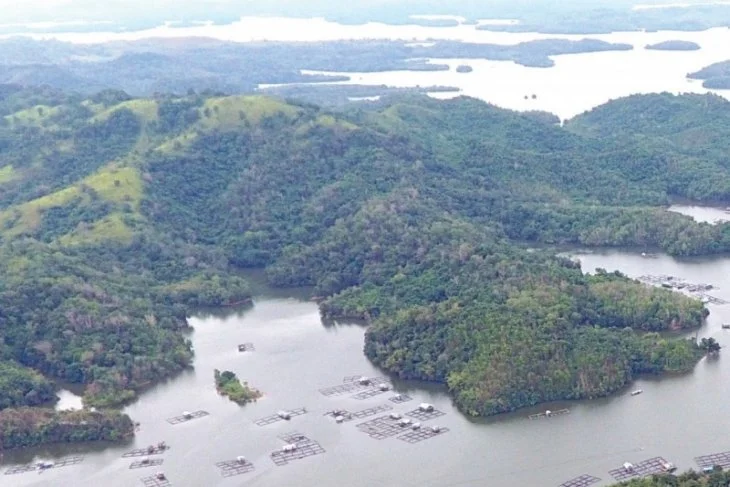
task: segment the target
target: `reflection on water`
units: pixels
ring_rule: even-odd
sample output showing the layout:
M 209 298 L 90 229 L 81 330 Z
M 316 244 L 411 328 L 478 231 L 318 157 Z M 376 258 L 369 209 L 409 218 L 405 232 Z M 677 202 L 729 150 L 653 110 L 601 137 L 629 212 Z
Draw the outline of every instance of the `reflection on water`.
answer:
M 124 445 L 58 445 L 48 448 L 6 452 L 3 465 L 79 453 L 86 457 L 82 464 L 37 474 L 3 476 L 3 486 L 65 485 L 127 487 L 149 473 L 128 469 L 130 460 L 120 458 L 123 452 L 165 440 L 172 448 L 164 454 L 162 469 L 176 486 L 276 485 L 369 487 L 375 485 L 423 486 L 470 485 L 550 487 L 587 472 L 608 481 L 607 471 L 627 461 L 635 462 L 661 455 L 684 469 L 693 467 L 694 456 L 729 449 L 730 424 L 715 419 L 730 413 L 730 363 L 723 358 L 701 361 L 693 373 L 667 377 L 643 377 L 611 397 L 590 401 L 562 401 L 485 419 L 467 418 L 456 410 L 444 386 L 394 379 L 395 393 L 408 394 L 414 400 L 394 408 L 402 414 L 424 401 L 447 413 L 433 422 L 450 429 L 450 433 L 412 445 L 394 438 L 377 441 L 356 430 L 356 422 L 337 424 L 323 413 L 338 408 L 354 411 L 388 403 L 391 392 L 360 401 L 349 396 L 325 397 L 317 390 L 341 383 L 345 375 L 383 375 L 362 354 L 365 326 L 336 323 L 323 324 L 316 304 L 306 299 L 282 296 L 279 292 L 266 291 L 271 297 L 258 296 L 249 308 L 228 313 L 199 315 L 190 319 L 196 354 L 194 368 L 147 391 L 125 410 L 142 425 L 137 437 Z M 730 258 L 678 260 L 662 255 L 650 258 L 626 252 L 610 251 L 576 254 L 585 269 L 621 270 L 631 276 L 646 274 L 670 274 L 692 281 L 713 283 L 719 296 L 730 300 Z M 268 455 L 283 446 L 277 435 L 294 429 L 320 442 L 327 453 L 280 467 L 275 466 Z M 215 393 L 213 369 L 231 370 L 265 394 L 258 402 L 241 407 Z M 730 349 L 729 332 L 721 330 L 721 322 L 730 320 L 730 306 L 712 306 L 707 322 L 698 332 L 699 336 L 711 336 Z M 257 470 L 235 480 L 222 478 L 214 463 L 243 455 L 255 464 Z M 255 426 L 254 421 L 279 410 L 306 407 L 308 414 L 263 427 Z M 165 421 L 170 417 L 202 408 L 211 415 L 173 427 Z M 548 419 L 528 420 L 531 413 L 570 408 L 570 414 Z M 255 352 L 238 353 L 237 343 L 253 342 Z M 643 388 L 642 395 L 630 396 L 631 389 Z M 713 435 L 705 434 L 711 421 Z

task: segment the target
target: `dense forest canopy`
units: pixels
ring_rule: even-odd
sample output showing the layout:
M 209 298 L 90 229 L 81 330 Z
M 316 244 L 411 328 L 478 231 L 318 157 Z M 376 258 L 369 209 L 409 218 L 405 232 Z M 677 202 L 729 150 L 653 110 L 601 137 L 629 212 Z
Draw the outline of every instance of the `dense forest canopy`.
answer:
M 663 208 L 673 196 L 718 203 L 730 200 L 730 170 L 723 155 L 730 131 L 728 102 L 716 96 L 647 95 L 616 101 L 559 127 L 549 115 L 512 113 L 469 98 L 441 101 L 419 96 L 392 97 L 370 107 L 335 115 L 315 106 L 259 96 L 186 95 L 137 98 L 110 89 L 86 98 L 49 89 L 28 89 L 7 85 L 0 87 L 0 319 L 0 363 L 12 384 L 0 391 L 0 405 L 33 405 L 50 393 L 46 377 L 86 384 L 85 403 L 109 407 L 131 398 L 145 385 L 189 366 L 193 354 L 184 336 L 185 319 L 198 306 L 220 306 L 245 300 L 250 293 L 239 269 L 264 266 L 272 285 L 313 285 L 323 299 L 322 312 L 329 317 L 363 317 L 372 321 L 364 351 L 377 364 L 401 376 L 446 382 L 463 410 L 471 414 L 491 414 L 554 399 L 597 397 L 624 387 L 636 374 L 690 370 L 705 351 L 693 341 L 668 339 L 658 332 L 699 326 L 706 313 L 701 302 L 603 271 L 587 277 L 576 263 L 543 250 L 527 250 L 516 242 L 657 248 L 678 256 L 730 250 L 730 226 L 701 224 Z

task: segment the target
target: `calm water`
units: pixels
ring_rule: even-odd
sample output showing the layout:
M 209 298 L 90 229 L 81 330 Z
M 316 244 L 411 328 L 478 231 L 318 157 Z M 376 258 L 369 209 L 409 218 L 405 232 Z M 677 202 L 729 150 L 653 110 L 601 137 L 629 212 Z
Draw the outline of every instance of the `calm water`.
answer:
M 699 222 L 716 223 L 730 221 L 730 212 L 725 209 L 704 206 L 688 205 L 672 205 L 667 209 L 670 211 L 690 216 Z
M 322 414 L 334 408 L 357 410 L 387 403 L 390 392 L 364 401 L 323 397 L 317 389 L 340 383 L 345 375 L 380 373 L 362 355 L 364 327 L 356 325 L 323 325 L 315 303 L 286 292 L 260 294 L 251 308 L 226 316 L 200 316 L 191 319 L 196 356 L 194 369 L 147 392 L 126 411 L 143 426 L 134 441 L 121 445 L 63 446 L 5 453 L 4 465 L 80 452 L 87 457 L 79 466 L 56 469 L 40 475 L 33 473 L 1 477 L 5 486 L 73 485 L 78 486 L 138 486 L 140 477 L 154 473 L 156 468 L 131 471 L 121 453 L 165 439 L 172 446 L 162 467 L 176 486 L 379 486 L 464 486 L 549 487 L 586 472 L 608 480 L 608 469 L 662 454 L 683 469 L 693 467 L 693 456 L 730 449 L 730 424 L 717 420 L 730 413 L 730 361 L 725 357 L 700 362 L 692 374 L 661 379 L 644 378 L 608 399 L 546 405 L 479 421 L 468 420 L 454 409 L 448 396 L 439 387 L 410 383 L 395 383 L 399 392 L 408 392 L 415 400 L 395 408 L 403 413 L 425 400 L 448 414 L 433 421 L 452 430 L 448 433 L 412 446 L 394 438 L 377 441 L 355 430 L 356 421 L 339 425 Z M 668 274 L 717 285 L 716 296 L 730 300 L 730 259 L 678 261 L 666 256 L 648 257 L 614 251 L 576 254 L 587 271 L 600 267 L 633 275 Z M 328 453 L 276 468 L 267 455 L 282 445 L 275 435 L 295 429 L 319 441 Z M 257 403 L 241 407 L 217 395 L 213 386 L 213 368 L 230 369 L 266 394 Z M 730 307 L 711 306 L 712 313 L 698 335 L 713 337 L 730 348 L 730 340 L 720 323 L 730 320 Z M 213 463 L 244 455 L 257 465 L 254 473 L 228 479 L 221 478 Z M 261 428 L 252 421 L 282 410 L 305 406 L 310 413 Z M 185 410 L 207 409 L 211 416 L 171 427 L 164 420 Z M 531 422 L 526 416 L 534 411 L 570 407 L 571 415 Z M 243 354 L 237 352 L 236 343 L 253 342 L 257 351 Z M 645 394 L 631 398 L 629 390 L 641 387 Z
M 78 43 L 95 43 L 119 40 L 132 40 L 156 37 L 166 38 L 200 36 L 238 42 L 262 41 L 314 41 L 382 39 L 402 40 L 418 42 L 448 39 L 469 42 L 511 45 L 532 40 L 551 38 L 580 39 L 587 37 L 618 43 L 628 43 L 634 46 L 633 51 L 590 53 L 555 56 L 555 66 L 551 68 L 529 68 L 506 61 L 435 59 L 431 61 L 450 65 L 451 71 L 418 72 L 344 73 L 352 76 L 351 83 L 405 87 L 443 85 L 459 87 L 462 94 L 482 99 L 500 106 L 517 110 L 546 110 L 566 119 L 613 99 L 636 93 L 667 92 L 708 92 L 701 85 L 701 81 L 689 81 L 685 76 L 715 62 L 728 60 L 730 40 L 730 29 L 718 28 L 700 32 L 619 32 L 590 36 L 478 31 L 474 26 L 464 25 L 453 27 L 427 27 L 412 25 L 397 26 L 374 23 L 359 25 L 343 25 L 321 19 L 264 18 L 244 17 L 240 21 L 226 25 L 205 25 L 183 28 L 166 25 L 143 31 L 115 33 L 110 32 L 30 34 L 33 38 L 46 39 L 51 38 Z M 673 39 L 697 42 L 702 47 L 700 51 L 680 52 L 644 50 L 645 45 Z M 465 74 L 454 72 L 459 63 L 473 66 L 473 72 Z M 437 97 L 456 96 L 452 93 L 438 93 Z M 724 96 L 730 96 L 730 91 L 716 91 Z

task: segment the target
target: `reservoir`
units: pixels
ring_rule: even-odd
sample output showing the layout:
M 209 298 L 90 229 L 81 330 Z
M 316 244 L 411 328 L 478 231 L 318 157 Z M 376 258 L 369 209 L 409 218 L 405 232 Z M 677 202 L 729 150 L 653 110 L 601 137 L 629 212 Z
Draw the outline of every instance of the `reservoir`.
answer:
M 77 454 L 86 456 L 83 463 L 38 474 L 34 472 L 0 477 L 6 486 L 141 486 L 140 478 L 163 470 L 174 486 L 439 486 L 552 487 L 586 473 L 603 479 L 599 486 L 611 483 L 608 470 L 661 455 L 683 470 L 694 467 L 693 457 L 730 449 L 730 424 L 719 419 L 730 413 L 730 362 L 724 352 L 717 359 L 703 359 L 690 374 L 672 377 L 641 377 L 625 390 L 605 399 L 547 404 L 481 420 L 467 418 L 454 409 L 446 392 L 436 385 L 394 381 L 396 392 L 411 395 L 414 400 L 398 406 L 389 401 L 392 391 L 364 400 L 353 399 L 350 394 L 326 398 L 318 389 L 341 384 L 347 375 L 382 376 L 362 354 L 364 327 L 359 324 L 322 323 L 317 307 L 304 292 L 272 290 L 262 287 L 251 307 L 233 312 L 201 314 L 189 320 L 194 329 L 190 336 L 196 352 L 194 368 L 143 393 L 126 411 L 142 425 L 135 439 L 123 445 L 61 445 L 47 448 L 5 452 L 1 468 L 38 459 Z M 649 256 L 614 250 L 572 253 L 588 272 L 599 267 L 636 277 L 645 274 L 666 274 L 715 285 L 714 295 L 730 301 L 730 258 L 678 260 L 663 255 Z M 375 440 L 355 428 L 362 420 L 338 424 L 324 413 L 336 408 L 356 411 L 388 403 L 401 414 L 423 402 L 430 403 L 447 414 L 424 423 L 449 428 L 449 432 L 412 445 L 394 438 Z M 213 369 L 231 370 L 265 394 L 257 403 L 241 407 L 216 393 L 213 383 Z M 319 442 L 327 453 L 276 466 L 268 455 L 285 444 L 276 436 L 294 430 Z M 161 466 L 130 471 L 131 459 L 120 457 L 124 452 L 164 440 L 171 446 Z M 730 320 L 730 306 L 710 306 L 711 314 L 697 335 L 716 338 L 723 346 L 730 347 L 730 340 L 720 323 Z M 214 463 L 234 459 L 241 454 L 255 464 L 254 472 L 223 479 Z M 259 427 L 253 421 L 283 409 L 307 408 L 307 414 Z M 165 419 L 201 408 L 211 415 L 172 427 Z M 570 414 L 536 420 L 527 419 L 530 414 L 569 407 Z M 252 342 L 256 351 L 238 353 L 237 343 Z M 64 392 L 64 401 L 73 407 L 71 392 Z M 645 392 L 631 397 L 631 391 L 640 388 Z

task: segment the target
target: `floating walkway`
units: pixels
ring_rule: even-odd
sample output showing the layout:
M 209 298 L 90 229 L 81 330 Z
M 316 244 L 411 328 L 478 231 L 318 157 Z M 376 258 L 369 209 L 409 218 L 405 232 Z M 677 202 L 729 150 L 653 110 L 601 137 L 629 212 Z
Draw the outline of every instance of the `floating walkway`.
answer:
M 639 478 L 657 474 L 665 473 L 668 471 L 666 467 L 669 463 L 662 457 L 655 457 L 630 466 L 632 468 L 620 467 L 609 471 L 609 473 L 615 480 L 620 482 L 634 478 Z
M 215 464 L 220 470 L 222 477 L 231 477 L 248 473 L 255 470 L 253 463 L 241 457 L 242 458 L 219 462 Z
M 413 398 L 405 394 L 399 394 L 397 395 L 392 397 L 388 399 L 390 401 L 396 404 L 401 404 L 412 400 Z
M 278 437 L 287 443 L 281 450 L 272 452 L 270 456 L 275 465 L 279 466 L 283 466 L 292 461 L 297 460 L 325 453 L 324 448 L 317 442 L 298 432 L 291 432 Z
M 695 458 L 696 462 L 700 468 L 719 466 L 724 469 L 730 467 L 730 450 L 725 452 L 715 453 L 707 455 L 700 456 Z
M 443 428 L 421 427 L 422 428 L 415 429 L 405 434 L 398 436 L 397 439 L 404 441 L 411 444 L 417 443 L 440 435 L 448 432 L 450 430 L 447 428 Z
M 600 481 L 602 479 L 589 475 L 585 474 L 562 483 L 559 487 L 587 487 L 591 485 Z
M 255 348 L 253 344 L 253 343 L 248 342 L 250 343 L 247 343 L 239 344 L 237 348 L 239 352 L 250 352 L 255 351 Z
M 146 459 L 134 461 L 129 467 L 129 469 L 136 469 L 154 466 L 158 466 L 162 464 L 165 460 L 157 458 L 159 459 Z
M 256 420 L 254 423 L 259 426 L 264 426 L 275 423 L 279 421 L 289 420 L 294 417 L 302 415 L 307 413 L 306 408 L 300 408 L 292 410 L 281 411 L 275 414 Z
M 377 406 L 359 411 L 353 413 L 345 410 L 336 410 L 325 413 L 325 416 L 330 416 L 341 422 L 348 422 L 357 419 L 361 419 L 375 415 L 382 412 L 392 410 L 391 405 L 383 405 Z
M 561 409 L 554 411 L 548 410 L 544 412 L 540 413 L 533 414 L 528 416 L 530 420 L 534 420 L 538 419 L 547 418 L 564 415 L 571 413 L 569 409 Z
M 374 389 L 369 389 L 358 393 L 352 396 L 353 399 L 359 400 L 363 400 L 371 398 L 384 393 L 388 392 L 389 388 L 384 390 L 379 388 L 372 388 Z
M 171 487 L 172 484 L 167 477 L 163 474 L 155 474 L 155 475 L 144 477 L 140 479 L 142 483 L 145 487 Z
M 185 411 L 182 415 L 170 418 L 167 419 L 167 422 L 174 425 L 190 421 L 196 419 L 204 417 L 209 415 L 208 411 L 200 410 L 190 413 Z
M 123 454 L 122 457 L 124 458 L 144 456 L 155 455 L 162 454 L 170 448 L 165 442 L 161 442 L 156 445 L 151 445 L 146 448 L 140 448 L 132 450 Z
M 54 468 L 59 468 L 78 464 L 82 462 L 84 458 L 83 456 L 70 456 L 54 461 L 41 461 L 12 467 L 5 471 L 5 475 L 10 475 L 26 473 L 34 471 L 42 471 Z

